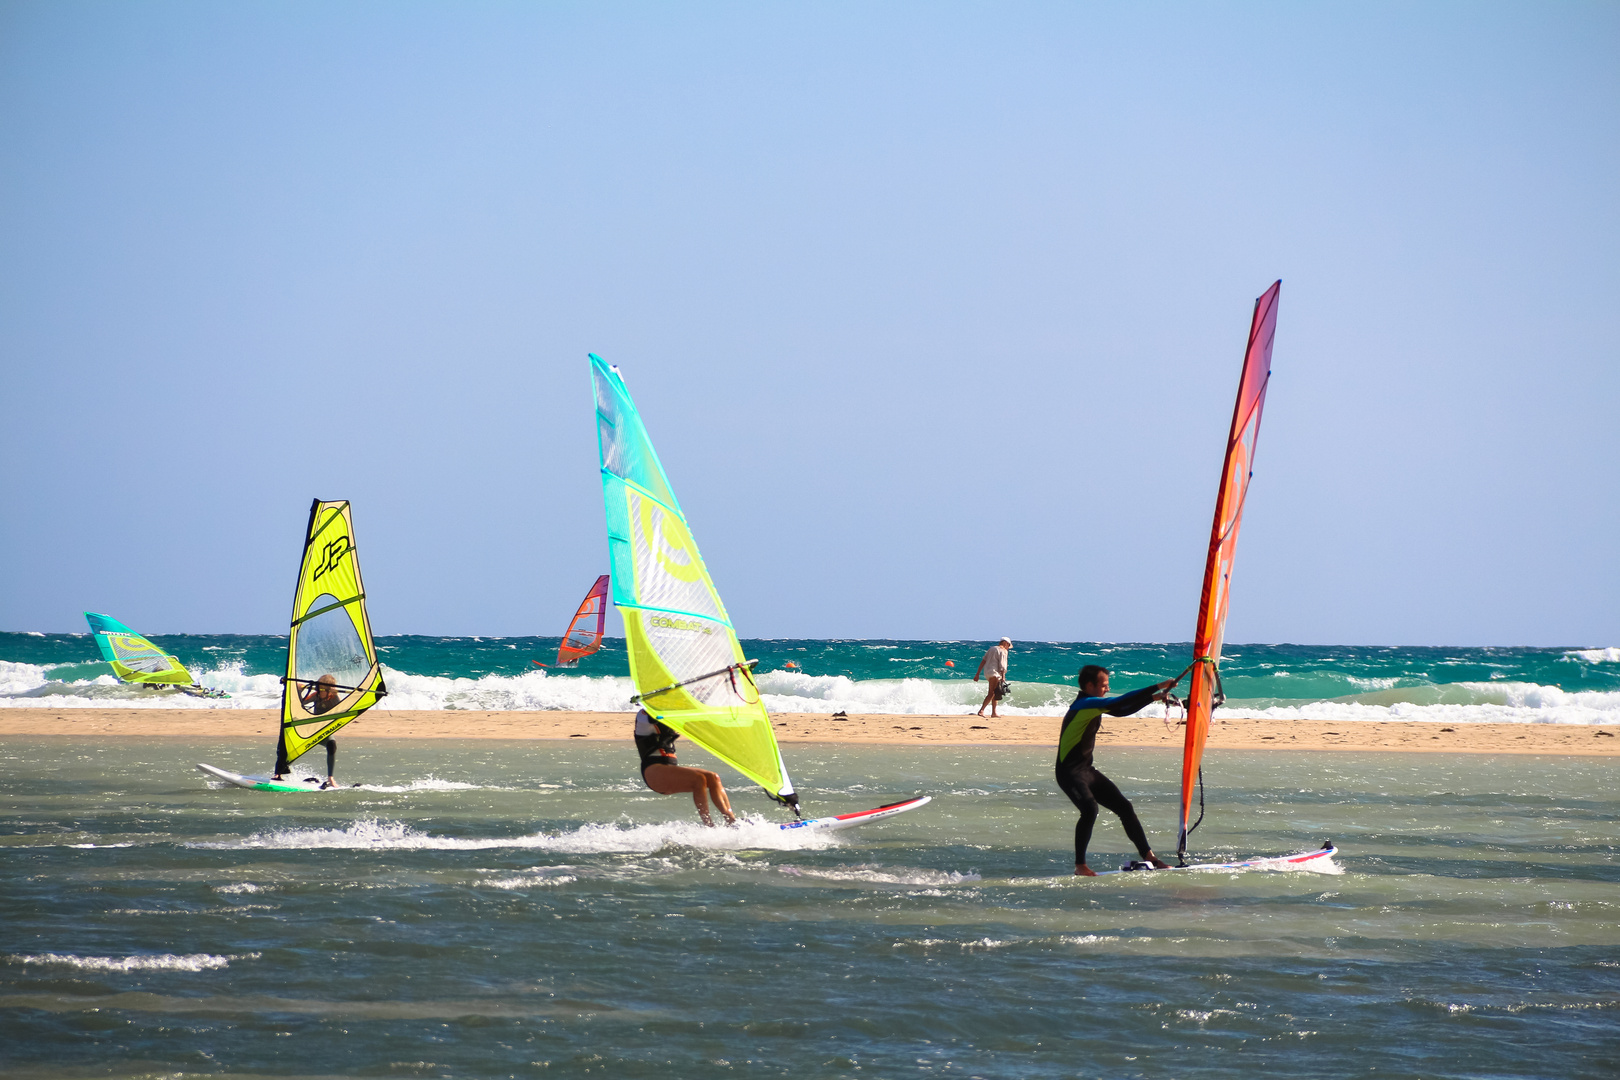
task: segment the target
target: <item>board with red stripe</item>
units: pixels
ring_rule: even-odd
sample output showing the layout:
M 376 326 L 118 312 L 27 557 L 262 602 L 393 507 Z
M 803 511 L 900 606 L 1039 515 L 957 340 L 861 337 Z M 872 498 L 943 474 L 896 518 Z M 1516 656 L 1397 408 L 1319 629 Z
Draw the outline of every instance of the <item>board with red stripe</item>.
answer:
M 796 829 L 837 830 L 868 824 L 919 808 L 932 800 L 930 796 L 918 796 L 906 800 L 852 813 L 834 816 L 799 820 L 781 824 L 780 829 Z
M 1313 851 L 1282 856 L 1260 857 L 1243 861 L 1223 863 L 1191 864 L 1184 867 L 1168 867 L 1172 870 L 1229 871 L 1265 869 L 1274 870 L 1309 870 L 1336 873 L 1333 857 L 1339 850 L 1329 841 L 1321 848 Z M 1100 871 L 1097 876 L 1148 871 L 1153 871 L 1154 867 L 1134 862 L 1114 871 Z

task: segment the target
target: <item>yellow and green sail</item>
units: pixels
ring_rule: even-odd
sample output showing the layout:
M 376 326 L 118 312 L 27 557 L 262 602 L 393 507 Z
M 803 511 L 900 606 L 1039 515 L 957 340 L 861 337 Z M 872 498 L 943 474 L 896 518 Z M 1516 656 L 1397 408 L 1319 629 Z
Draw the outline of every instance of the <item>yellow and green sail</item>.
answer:
M 117 620 L 103 614 L 83 612 L 102 657 L 111 665 L 116 676 L 124 682 L 152 685 L 189 686 L 195 683 L 193 677 L 175 656 L 166 653 L 156 645 Z
M 313 501 L 293 607 L 283 698 L 281 727 L 288 762 L 294 760 L 374 705 L 386 692 L 367 614 L 348 501 Z
M 641 705 L 651 716 L 725 761 L 781 801 L 797 802 L 767 714 L 736 635 L 633 402 L 616 368 L 592 354 L 600 462 L 609 545 L 612 598 L 624 621 L 631 673 Z

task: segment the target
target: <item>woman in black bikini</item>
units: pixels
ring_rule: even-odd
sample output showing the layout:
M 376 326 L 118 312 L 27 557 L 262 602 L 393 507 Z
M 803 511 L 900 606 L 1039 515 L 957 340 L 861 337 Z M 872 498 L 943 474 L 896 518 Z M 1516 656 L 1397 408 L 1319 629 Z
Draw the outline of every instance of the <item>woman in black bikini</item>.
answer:
M 650 717 L 644 709 L 635 715 L 634 736 L 640 758 L 643 779 L 649 788 L 659 794 L 690 793 L 701 819 L 706 826 L 714 826 L 708 805 L 711 798 L 730 826 L 738 821 L 731 808 L 719 775 L 713 771 L 677 765 L 674 743 L 678 736 L 674 731 Z

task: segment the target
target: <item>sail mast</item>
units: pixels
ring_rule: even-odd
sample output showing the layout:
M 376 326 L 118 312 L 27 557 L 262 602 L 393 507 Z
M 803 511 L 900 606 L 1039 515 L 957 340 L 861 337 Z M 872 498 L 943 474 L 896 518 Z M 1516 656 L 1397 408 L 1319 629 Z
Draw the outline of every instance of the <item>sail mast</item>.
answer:
M 639 415 L 617 369 L 591 354 L 601 474 L 609 547 L 611 596 L 623 619 L 630 670 L 643 708 L 654 718 L 733 766 L 779 801 L 797 809 L 797 800 L 751 669 Z
M 1189 832 L 1199 824 L 1190 817 L 1195 789 L 1201 784 L 1201 762 L 1213 707 L 1225 698 L 1220 689 L 1219 667 L 1229 600 L 1231 569 L 1245 501 L 1252 474 L 1252 464 L 1268 382 L 1281 280 L 1256 299 L 1217 497 L 1194 640 L 1194 652 L 1183 757 L 1177 855 L 1184 863 Z

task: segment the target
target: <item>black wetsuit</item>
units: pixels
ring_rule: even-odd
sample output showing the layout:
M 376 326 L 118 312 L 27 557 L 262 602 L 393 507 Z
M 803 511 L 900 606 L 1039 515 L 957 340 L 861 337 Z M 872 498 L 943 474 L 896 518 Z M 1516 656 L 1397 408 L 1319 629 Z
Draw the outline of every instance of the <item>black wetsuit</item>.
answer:
M 307 709 L 318 715 L 331 710 L 337 703 L 336 698 L 323 705 L 314 686 L 300 695 L 300 702 Z M 290 763 L 287 756 L 285 737 L 285 727 L 278 733 L 277 757 L 274 775 L 280 777 L 290 773 Z M 326 748 L 327 758 L 327 777 L 334 775 L 337 746 L 335 739 L 328 737 L 319 744 Z
M 285 738 L 285 728 L 278 738 L 275 776 L 284 776 L 290 772 L 290 762 L 288 762 Z M 334 738 L 328 737 L 320 744 L 326 748 L 327 756 L 327 776 L 332 776 L 334 772 L 335 760 L 337 745 Z
M 638 731 L 634 736 L 637 749 L 641 760 L 640 766 L 645 782 L 645 771 L 649 766 L 662 764 L 676 765 L 677 761 L 674 746 L 677 735 L 673 730 L 648 717 L 648 723 L 655 729 L 653 733 L 643 734 Z M 638 728 L 640 718 L 642 714 L 638 714 Z
M 1119 816 L 1128 837 L 1143 859 L 1147 859 L 1151 850 L 1140 822 L 1130 802 L 1109 779 L 1093 767 L 1094 745 L 1103 715 L 1126 716 L 1139 711 L 1150 702 L 1159 687 L 1151 686 L 1110 698 L 1079 697 L 1069 708 L 1062 723 L 1056 768 L 1057 783 L 1083 815 L 1075 827 L 1075 860 L 1077 866 L 1086 864 L 1086 852 L 1100 805 Z

